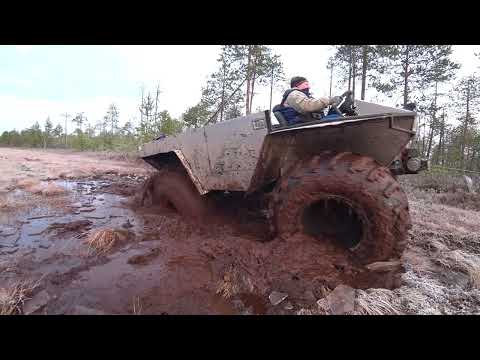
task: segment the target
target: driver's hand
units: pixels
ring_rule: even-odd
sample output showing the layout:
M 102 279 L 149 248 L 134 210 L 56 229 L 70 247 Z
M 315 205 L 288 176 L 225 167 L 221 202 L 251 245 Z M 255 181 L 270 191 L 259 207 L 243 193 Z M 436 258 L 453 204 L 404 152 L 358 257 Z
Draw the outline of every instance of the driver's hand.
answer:
M 330 100 L 331 105 L 337 105 L 342 101 L 342 97 L 340 96 L 335 96 L 334 98 L 333 96 Z

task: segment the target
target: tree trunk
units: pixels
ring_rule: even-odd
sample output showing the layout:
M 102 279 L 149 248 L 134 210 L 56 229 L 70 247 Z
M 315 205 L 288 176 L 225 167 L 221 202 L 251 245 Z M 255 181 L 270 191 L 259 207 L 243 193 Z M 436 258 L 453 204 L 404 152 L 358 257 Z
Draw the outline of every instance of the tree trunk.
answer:
M 435 164 L 442 164 L 443 160 L 443 156 L 444 138 L 444 118 L 443 120 L 444 114 L 442 117 L 442 121 L 440 124 L 440 133 L 439 137 L 438 154 Z
M 250 114 L 252 110 L 252 109 L 254 93 L 254 89 L 256 77 L 256 64 L 257 66 L 256 59 L 255 59 L 253 63 L 252 76 L 252 81 L 249 105 L 250 106 L 249 111 Z
M 141 103 L 140 110 L 141 118 L 140 120 L 141 124 L 144 124 L 143 113 L 144 97 L 144 88 L 142 85 L 141 92 Z
M 224 110 L 225 106 L 225 85 L 226 87 L 225 81 L 226 83 L 225 74 L 225 65 L 223 65 L 222 80 L 222 88 L 221 101 L 220 118 L 220 122 L 223 121 Z
M 155 122 L 158 118 L 158 105 L 159 89 L 159 85 L 157 85 L 156 97 L 155 102 L 155 111 L 154 116 Z
M 274 73 L 274 68 L 272 67 L 271 75 L 271 79 L 270 94 L 270 106 L 269 108 L 271 112 L 272 109 L 272 105 L 273 89 Z
M 356 74 L 356 49 L 354 52 L 352 49 L 352 94 L 353 98 L 355 98 L 355 92 Z
M 351 89 L 351 85 L 352 69 L 352 63 L 351 58 L 350 56 L 349 69 L 348 86 L 348 91 L 352 90 Z
M 409 73 L 409 48 L 407 45 L 406 49 L 405 60 L 403 65 L 404 75 L 404 84 L 403 97 L 404 99 L 403 104 L 404 108 L 408 102 L 408 78 L 410 74 Z
M 333 67 L 334 67 L 332 63 L 331 69 L 330 80 L 330 84 L 329 97 L 332 97 L 332 90 L 333 74 Z
M 249 45 L 248 48 L 247 68 L 247 76 L 246 103 L 246 116 L 250 114 L 249 108 L 250 110 L 249 102 L 250 98 L 251 78 L 251 55 L 252 50 L 251 49 L 252 45 Z
M 427 159 L 431 158 L 430 157 L 431 149 L 433 140 L 434 128 L 434 127 L 436 123 L 436 111 L 438 92 L 438 80 L 435 84 L 435 85 L 434 106 L 433 111 L 430 127 L 427 152 Z
M 426 126 L 426 122 L 425 122 L 421 125 L 423 126 L 422 143 L 422 149 L 421 153 L 423 158 L 425 156 L 426 144 L 425 140 L 426 136 L 425 137 Z
M 445 111 L 443 111 L 442 122 L 442 156 L 441 163 L 443 167 L 445 163 L 445 152 L 446 148 L 445 144 L 446 142 L 445 125 Z
M 433 139 L 433 128 L 432 123 L 430 126 L 428 138 L 428 142 L 426 156 L 427 159 L 430 159 L 430 156 Z
M 462 136 L 461 153 L 461 162 L 460 167 L 463 171 L 464 167 L 465 153 L 464 155 L 466 144 L 466 140 L 467 128 L 469 120 L 469 115 L 470 95 L 470 84 L 468 84 L 467 87 L 466 111 L 466 115 L 465 117 Z
M 365 100 L 366 80 L 367 69 L 368 63 L 368 50 L 367 45 L 363 45 L 362 52 L 363 57 L 362 62 L 362 69 L 361 96 L 361 100 Z
M 468 170 L 473 171 L 474 169 L 473 170 L 474 161 L 476 154 L 476 149 L 477 151 L 476 147 L 473 147 L 472 151 L 472 155 L 471 155 L 469 164 L 468 169 Z

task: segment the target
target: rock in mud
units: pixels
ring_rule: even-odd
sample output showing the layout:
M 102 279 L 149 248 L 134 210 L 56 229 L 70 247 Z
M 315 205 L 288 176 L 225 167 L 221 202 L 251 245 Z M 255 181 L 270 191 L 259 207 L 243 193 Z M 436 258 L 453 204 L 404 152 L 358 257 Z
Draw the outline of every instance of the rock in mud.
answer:
M 293 310 L 294 307 L 293 306 L 290 302 L 286 302 L 288 303 L 285 303 L 284 308 L 286 310 Z
M 288 296 L 288 294 L 280 292 L 274 291 L 269 295 L 269 297 L 270 303 L 275 306 L 279 304 L 285 300 Z
M 329 312 L 333 315 L 340 315 L 352 312 L 354 311 L 355 291 L 352 287 L 345 285 L 339 285 L 328 295 L 326 299 L 328 304 Z
M 323 314 L 328 314 L 329 312 L 329 306 L 326 298 L 322 298 L 317 301 L 317 307 L 319 312 Z
M 23 312 L 25 315 L 29 315 L 37 311 L 42 308 L 47 304 L 51 297 L 50 296 L 46 290 L 43 290 L 37 294 L 31 299 L 26 302 L 24 308 L 23 307 Z
M 396 260 L 396 261 L 377 262 L 366 265 L 366 268 L 371 271 L 376 272 L 384 272 L 397 271 L 401 269 L 402 265 L 401 261 L 400 260 Z

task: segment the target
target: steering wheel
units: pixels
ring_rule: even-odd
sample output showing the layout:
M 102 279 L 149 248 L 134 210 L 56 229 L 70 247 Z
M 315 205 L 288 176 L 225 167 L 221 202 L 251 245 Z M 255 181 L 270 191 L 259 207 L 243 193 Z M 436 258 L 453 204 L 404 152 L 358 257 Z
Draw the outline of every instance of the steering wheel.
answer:
M 343 115 L 338 108 L 337 105 L 333 104 L 331 105 L 331 109 L 333 109 L 338 115 L 343 116 Z
M 344 102 L 347 96 L 352 96 L 352 91 L 348 90 L 350 91 L 347 91 L 341 95 L 339 96 L 343 99 L 342 100 L 339 104 L 333 104 L 331 105 L 331 109 L 333 109 L 338 115 L 343 116 L 342 112 L 339 109 L 339 108 Z

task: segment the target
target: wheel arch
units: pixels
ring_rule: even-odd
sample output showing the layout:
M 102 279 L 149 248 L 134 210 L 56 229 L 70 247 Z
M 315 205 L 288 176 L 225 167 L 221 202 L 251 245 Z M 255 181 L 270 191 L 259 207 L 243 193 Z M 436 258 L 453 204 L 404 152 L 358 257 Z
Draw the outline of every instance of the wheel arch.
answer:
M 177 168 L 184 169 L 200 194 L 203 195 L 207 192 L 200 181 L 195 175 L 191 167 L 186 158 L 181 150 L 173 150 L 171 151 L 157 154 L 145 157 L 142 159 L 155 168 L 159 170 L 167 168 Z

